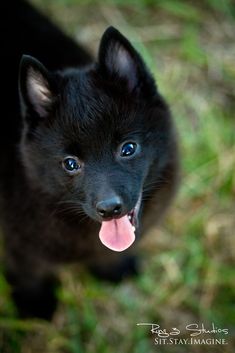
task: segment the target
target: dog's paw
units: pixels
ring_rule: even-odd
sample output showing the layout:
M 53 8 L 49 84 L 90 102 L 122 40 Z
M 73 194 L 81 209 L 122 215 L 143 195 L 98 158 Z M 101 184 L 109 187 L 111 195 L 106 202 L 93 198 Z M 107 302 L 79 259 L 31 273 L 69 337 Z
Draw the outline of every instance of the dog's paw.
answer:
M 21 286 L 13 287 L 12 296 L 20 317 L 23 318 L 39 318 L 47 320 L 51 320 L 52 317 L 57 305 L 57 299 L 55 293 L 56 288 L 58 285 L 58 281 L 53 278 L 49 278 L 45 280 L 40 282 L 35 282 L 28 286 Z

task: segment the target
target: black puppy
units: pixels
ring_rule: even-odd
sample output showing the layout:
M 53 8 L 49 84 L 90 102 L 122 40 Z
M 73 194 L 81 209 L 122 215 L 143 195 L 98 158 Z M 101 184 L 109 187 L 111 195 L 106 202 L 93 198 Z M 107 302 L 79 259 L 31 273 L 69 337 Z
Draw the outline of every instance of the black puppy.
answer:
M 124 276 L 135 271 L 134 259 L 131 253 L 136 238 L 149 227 L 155 225 L 166 209 L 173 195 L 177 180 L 178 159 L 175 133 L 167 104 L 158 92 L 153 78 L 140 56 L 126 38 L 114 28 L 108 28 L 102 36 L 97 61 L 90 64 L 90 57 L 85 51 L 77 46 L 27 4 L 17 0 L 16 21 L 19 25 L 18 32 L 19 40 L 14 48 L 9 48 L 8 40 L 3 58 L 5 70 L 2 86 L 7 87 L 2 97 L 3 111 L 1 119 L 1 222 L 5 238 L 7 277 L 13 288 L 13 296 L 22 316 L 35 316 L 50 318 L 55 308 L 54 287 L 56 281 L 53 276 L 56 264 L 67 262 L 83 261 L 95 274 L 111 280 L 119 280 Z M 20 66 L 19 88 L 22 120 L 20 116 L 19 101 L 16 92 L 16 69 L 21 51 L 38 57 L 23 56 Z M 5 37 L 11 35 L 6 30 Z

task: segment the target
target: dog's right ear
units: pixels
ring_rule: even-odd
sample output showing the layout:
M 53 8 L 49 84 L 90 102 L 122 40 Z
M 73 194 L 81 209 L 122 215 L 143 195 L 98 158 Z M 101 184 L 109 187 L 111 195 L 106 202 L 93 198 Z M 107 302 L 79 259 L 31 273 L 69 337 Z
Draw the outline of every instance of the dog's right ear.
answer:
M 101 39 L 98 57 L 98 62 L 103 74 L 113 82 L 119 82 L 121 81 L 126 82 L 127 87 L 130 92 L 144 92 L 148 97 L 155 95 L 156 89 L 155 83 L 153 77 L 146 66 L 141 56 L 127 39 L 116 29 L 110 26 L 104 33 Z
M 45 118 L 48 114 L 52 107 L 54 100 L 55 94 L 54 96 L 53 88 L 52 79 L 50 74 L 46 68 L 36 59 L 32 57 L 27 55 L 23 55 L 20 65 L 19 83 L 19 87 L 21 102 L 22 106 L 25 111 L 30 112 L 35 114 L 41 118 Z

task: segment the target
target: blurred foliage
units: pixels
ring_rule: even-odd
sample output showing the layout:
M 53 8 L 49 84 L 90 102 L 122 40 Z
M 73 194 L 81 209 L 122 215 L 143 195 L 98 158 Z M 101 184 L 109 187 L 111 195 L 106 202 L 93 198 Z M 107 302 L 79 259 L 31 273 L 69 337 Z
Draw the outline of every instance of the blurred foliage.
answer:
M 86 352 L 109 353 L 118 352 L 129 353 L 164 352 L 189 352 L 189 346 L 154 346 L 153 339 L 147 329 L 135 325 L 139 322 L 159 322 L 162 327 L 183 329 L 188 324 L 197 322 L 209 325 L 214 322 L 217 327 L 229 328 L 228 346 L 190 346 L 190 352 L 215 352 L 232 353 L 235 348 L 235 283 L 234 279 L 235 241 L 235 133 L 235 92 L 234 88 L 235 76 L 234 56 L 235 52 L 235 5 L 233 0 L 204 0 L 200 1 L 160 0 L 108 0 L 104 2 L 87 0 L 31 0 L 65 30 L 95 53 L 102 32 L 110 24 L 114 25 L 130 38 L 141 52 L 156 78 L 160 90 L 170 103 L 177 127 L 181 143 L 182 165 L 182 183 L 177 199 L 161 229 L 152 229 L 139 246 L 143 259 L 143 272 L 137 279 L 130 279 L 117 286 L 99 282 L 91 277 L 81 268 L 66 268 L 61 271 L 62 287 L 59 292 L 60 306 L 52 323 L 41 322 L 37 320 L 23 321 L 16 318 L 14 308 L 10 300 L 10 290 L 0 273 L 0 352 L 7 353 L 82 353 Z

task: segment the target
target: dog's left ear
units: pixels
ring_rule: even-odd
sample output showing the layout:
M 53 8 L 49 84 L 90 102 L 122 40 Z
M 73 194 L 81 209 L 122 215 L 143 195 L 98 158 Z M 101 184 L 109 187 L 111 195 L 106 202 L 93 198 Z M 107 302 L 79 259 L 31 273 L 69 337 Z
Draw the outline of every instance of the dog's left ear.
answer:
M 115 80 L 120 78 L 126 81 L 130 91 L 136 91 L 141 90 L 142 86 L 148 85 L 148 88 L 152 88 L 152 91 L 155 91 L 155 85 L 154 80 L 152 76 L 149 72 L 144 63 L 141 57 L 131 44 L 119 31 L 112 27 L 109 27 L 104 33 L 101 39 L 99 50 L 98 58 L 98 62 L 100 66 L 102 71 L 103 71 Z

